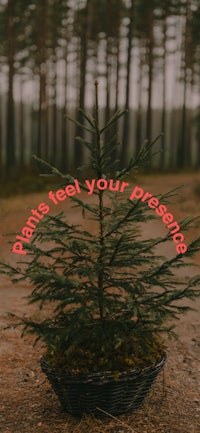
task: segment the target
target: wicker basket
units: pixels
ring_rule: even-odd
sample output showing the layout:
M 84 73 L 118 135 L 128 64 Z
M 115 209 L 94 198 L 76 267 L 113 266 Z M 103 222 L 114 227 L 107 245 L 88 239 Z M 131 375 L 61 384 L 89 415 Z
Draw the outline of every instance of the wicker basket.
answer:
M 164 366 L 166 358 L 164 357 L 156 366 L 146 368 L 141 371 L 135 370 L 120 373 L 119 378 L 115 380 L 113 374 L 109 372 L 102 373 L 72 375 L 67 373 L 59 375 L 53 367 L 46 361 L 45 357 L 42 357 L 40 361 L 42 370 L 46 375 L 60 401 L 64 409 L 71 414 L 75 416 L 81 416 L 86 413 L 93 413 L 95 416 L 100 414 L 99 408 L 113 415 L 118 415 L 123 414 L 139 407 L 143 402 L 157 376 Z

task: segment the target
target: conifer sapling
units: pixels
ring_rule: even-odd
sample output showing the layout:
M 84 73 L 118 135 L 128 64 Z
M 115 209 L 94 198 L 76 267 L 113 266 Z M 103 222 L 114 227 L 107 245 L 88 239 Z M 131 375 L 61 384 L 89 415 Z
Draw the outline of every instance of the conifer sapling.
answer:
M 187 307 L 181 305 L 182 298 L 194 298 L 199 295 L 199 276 L 182 280 L 174 273 L 186 264 L 185 258 L 190 257 L 200 249 L 200 237 L 191 242 L 186 253 L 167 260 L 159 254 L 159 247 L 170 239 L 169 233 L 161 238 L 143 239 L 141 225 L 157 217 L 141 200 L 130 200 L 128 194 L 95 188 L 92 195 L 88 195 L 84 181 L 80 183 L 82 195 L 69 197 L 75 213 L 79 216 L 79 224 L 69 223 L 66 214 L 61 213 L 56 216 L 47 215 L 40 223 L 32 241 L 28 246 L 29 257 L 15 267 L 5 264 L 1 264 L 1 272 L 8 274 L 12 277 L 13 282 L 25 280 L 29 281 L 33 288 L 28 298 L 29 302 L 38 304 L 45 314 L 40 318 L 25 318 L 20 319 L 24 332 L 34 333 L 38 339 L 43 341 L 47 350 L 47 357 L 54 365 L 72 372 L 121 371 L 154 364 L 163 357 L 164 351 L 161 334 L 172 331 L 174 321 Z M 112 136 L 108 143 L 105 139 L 107 130 L 112 127 L 125 112 L 118 110 L 105 126 L 100 127 L 98 104 L 98 83 L 95 83 L 95 111 L 94 118 L 82 112 L 85 123 L 81 125 L 87 136 L 77 137 L 81 146 L 85 146 L 89 152 L 89 163 L 87 170 L 92 179 L 102 179 L 118 181 L 125 180 L 146 163 L 154 144 L 145 143 L 136 157 L 131 158 L 127 167 L 120 170 L 118 160 L 112 158 L 118 151 L 117 135 Z M 50 170 L 51 174 L 59 176 L 64 186 L 75 183 L 73 176 L 60 173 L 56 168 L 36 158 L 42 164 Z M 188 229 L 194 219 L 186 218 L 180 223 L 182 231 Z M 174 190 L 158 197 L 165 204 L 174 194 Z

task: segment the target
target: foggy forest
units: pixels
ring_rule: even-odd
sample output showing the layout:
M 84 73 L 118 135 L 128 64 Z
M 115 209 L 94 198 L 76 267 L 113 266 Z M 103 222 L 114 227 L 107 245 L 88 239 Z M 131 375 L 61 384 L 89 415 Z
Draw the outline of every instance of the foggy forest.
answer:
M 31 165 L 33 153 L 64 170 L 78 166 L 87 158 L 75 137 L 80 135 L 80 128 L 74 126 L 67 120 L 66 115 L 70 115 L 82 124 L 83 120 L 80 109 L 92 114 L 94 103 L 94 82 L 97 78 L 99 84 L 101 117 L 103 122 L 109 119 L 117 109 L 127 109 L 127 113 L 118 124 L 119 153 L 121 165 L 125 164 L 130 155 L 137 153 L 144 140 L 153 141 L 157 135 L 161 135 L 157 145 L 159 149 L 158 155 L 150 163 L 151 167 L 161 171 L 165 170 L 196 169 L 200 166 L 200 0 L 63 0 L 0 0 L 0 166 L 1 178 L 8 177 L 15 170 L 21 170 Z

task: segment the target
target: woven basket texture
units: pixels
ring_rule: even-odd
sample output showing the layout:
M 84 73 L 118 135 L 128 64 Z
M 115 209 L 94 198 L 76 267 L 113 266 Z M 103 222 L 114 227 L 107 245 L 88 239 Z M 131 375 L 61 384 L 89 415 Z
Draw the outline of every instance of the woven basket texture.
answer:
M 60 375 L 45 359 L 43 356 L 40 361 L 42 370 L 46 375 L 53 389 L 57 395 L 61 404 L 66 411 L 74 416 L 81 416 L 87 413 L 91 413 L 97 416 L 101 414 L 98 408 L 115 416 L 132 411 L 142 405 L 145 398 L 159 373 L 163 369 L 165 362 L 165 356 L 155 367 L 147 367 L 141 371 L 135 370 L 120 373 L 117 381 L 111 372 L 88 374 L 81 374 L 75 375 L 67 373 Z

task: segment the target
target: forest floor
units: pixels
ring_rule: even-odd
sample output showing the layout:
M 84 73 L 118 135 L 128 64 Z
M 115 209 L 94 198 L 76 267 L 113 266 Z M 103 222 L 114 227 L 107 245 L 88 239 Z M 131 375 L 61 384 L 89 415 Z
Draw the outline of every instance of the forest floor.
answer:
M 20 329 L 5 329 L 12 320 L 6 313 L 12 312 L 18 315 L 27 315 L 34 312 L 35 307 L 28 305 L 24 298 L 30 290 L 25 284 L 12 285 L 7 277 L 1 277 L 0 284 L 0 389 L 0 433 L 189 433 L 198 433 L 200 428 L 200 299 L 189 304 L 196 309 L 189 312 L 178 321 L 176 331 L 179 336 L 179 340 L 168 340 L 168 355 L 164 373 L 159 376 L 143 406 L 139 409 L 130 414 L 116 418 L 96 419 L 89 417 L 78 420 L 63 412 L 58 400 L 41 371 L 38 362 L 43 349 L 39 346 L 32 347 L 33 340 L 31 336 L 20 339 Z M 180 175 L 145 176 L 137 181 L 137 185 L 153 194 L 164 192 L 183 183 L 184 188 L 178 197 L 168 207 L 178 221 L 188 215 L 200 215 L 200 173 Z M 15 237 L 15 231 L 19 234 L 31 210 L 37 207 L 39 203 L 46 201 L 47 192 L 36 194 L 16 196 L 1 200 L 0 211 L 1 232 L 0 241 L 0 258 L 14 264 L 20 257 L 10 252 L 10 247 L 7 243 L 8 239 L 13 242 Z M 163 233 L 165 229 L 163 223 L 155 221 L 151 229 L 151 237 Z M 58 208 L 65 210 L 75 221 L 78 217 L 75 210 L 69 209 L 67 201 Z M 186 234 L 187 243 L 199 234 L 199 228 L 192 228 Z M 167 254 L 175 250 L 174 242 L 170 239 Z M 199 265 L 200 255 L 196 255 L 195 261 Z M 191 265 L 190 271 L 192 276 L 195 268 Z M 198 266 L 196 273 L 200 272 Z M 7 237 L 10 232 L 14 233 Z

